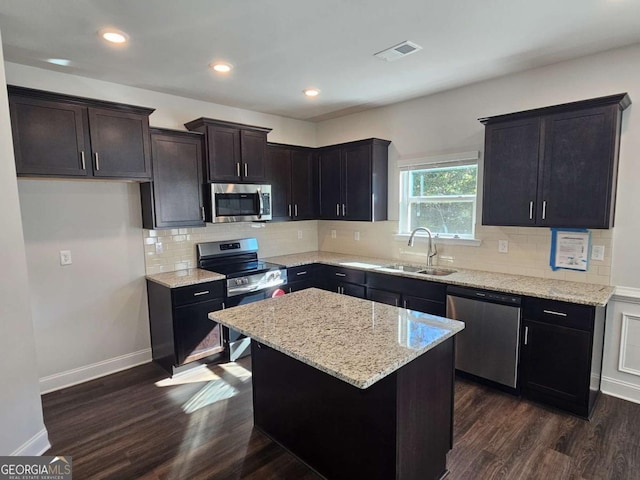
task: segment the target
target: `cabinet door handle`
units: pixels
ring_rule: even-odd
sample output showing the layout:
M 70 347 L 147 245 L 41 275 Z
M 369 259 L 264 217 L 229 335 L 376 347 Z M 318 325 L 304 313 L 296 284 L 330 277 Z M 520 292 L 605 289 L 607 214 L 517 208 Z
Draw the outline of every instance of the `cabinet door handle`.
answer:
M 288 213 L 289 217 L 292 217 L 292 208 L 290 203 L 288 206 Z
M 336 204 L 336 216 L 340 217 L 340 205 L 338 204 Z
M 96 171 L 99 171 L 100 169 L 99 159 L 99 155 L 98 152 L 95 152 L 95 165 Z
M 336 272 L 335 275 L 341 277 L 346 277 L 346 275 L 347 274 L 343 273 Z
M 200 291 L 202 292 L 197 292 L 192 295 L 194 296 L 198 296 L 205 295 L 211 293 L 208 291 Z
M 226 307 L 225 303 L 223 301 L 222 303 L 222 309 L 224 310 Z
M 294 204 L 294 217 L 297 217 L 298 215 L 298 205 L 296 204 Z
M 247 177 L 248 175 L 248 164 L 246 163 L 244 163 L 244 176 Z
M 342 206 L 342 216 L 346 216 L 346 204 L 343 203 Z
M 543 310 L 544 313 L 558 316 L 567 317 L 567 313 L 559 312 L 548 310 Z
M 406 299 L 404 300 L 403 301 L 403 308 L 407 309 L 405 308 L 407 308 L 407 303 Z
M 297 272 L 296 274 L 297 276 L 306 275 L 307 273 L 307 271 L 300 271 L 302 272 Z
M 237 176 L 239 177 L 241 176 L 240 167 L 241 169 L 240 164 L 239 162 L 237 163 L 236 164 L 236 168 Z
M 201 217 L 204 222 L 205 220 L 205 207 L 203 206 L 201 206 Z
M 85 156 L 85 152 L 83 151 L 81 151 L 81 166 L 82 170 L 86 170 Z
M 544 220 L 546 217 L 546 200 L 544 201 L 543 202 L 542 219 Z
M 398 298 L 396 298 L 394 299 L 395 303 L 395 306 L 397 307 L 400 305 L 398 305 L 399 303 Z
M 525 326 L 524 344 L 524 345 L 528 345 L 528 333 L 529 331 L 528 326 Z
M 339 286 L 337 286 L 337 293 L 340 294 L 341 293 L 340 289 L 342 288 Z
M 534 202 L 532 201 L 530 201 L 529 208 L 529 219 L 532 220 L 533 218 L 533 212 Z

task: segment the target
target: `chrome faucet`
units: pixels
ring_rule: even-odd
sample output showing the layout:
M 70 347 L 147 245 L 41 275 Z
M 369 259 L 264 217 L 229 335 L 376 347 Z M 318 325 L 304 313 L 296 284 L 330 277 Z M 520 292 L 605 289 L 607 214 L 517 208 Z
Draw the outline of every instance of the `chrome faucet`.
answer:
M 408 246 L 413 247 L 414 241 L 414 237 L 417 232 L 421 230 L 424 231 L 428 234 L 428 249 L 427 266 L 430 267 L 432 266 L 432 258 L 437 255 L 437 249 L 432 237 L 432 232 L 428 228 L 424 227 L 418 227 L 413 230 L 411 234 L 408 242 Z

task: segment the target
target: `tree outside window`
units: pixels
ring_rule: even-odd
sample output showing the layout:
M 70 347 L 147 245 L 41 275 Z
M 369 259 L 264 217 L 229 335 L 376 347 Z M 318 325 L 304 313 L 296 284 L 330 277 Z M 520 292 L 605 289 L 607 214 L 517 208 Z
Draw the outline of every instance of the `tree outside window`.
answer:
M 465 238 L 473 238 L 475 223 L 477 191 L 477 163 L 467 165 L 443 166 L 442 165 L 404 171 L 401 172 L 401 206 L 400 219 L 402 232 L 407 233 L 418 227 L 427 227 L 435 234 L 442 237 Z

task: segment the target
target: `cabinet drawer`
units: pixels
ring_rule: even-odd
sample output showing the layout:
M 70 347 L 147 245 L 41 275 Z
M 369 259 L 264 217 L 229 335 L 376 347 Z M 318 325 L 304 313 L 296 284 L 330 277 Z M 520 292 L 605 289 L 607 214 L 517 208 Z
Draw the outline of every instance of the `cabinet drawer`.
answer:
M 346 268 L 329 266 L 325 269 L 326 274 L 330 279 L 334 279 L 340 282 L 345 282 L 359 284 L 365 284 L 366 276 L 364 271 Z
M 537 298 L 525 297 L 523 303 L 523 318 L 549 324 L 588 331 L 592 331 L 594 322 L 595 312 L 595 307 Z
M 288 283 L 298 282 L 299 281 L 306 281 L 311 282 L 315 277 L 315 273 L 316 267 L 313 263 L 308 265 L 304 265 L 293 267 L 287 268 L 287 279 Z
M 430 300 L 434 302 L 440 302 L 444 304 L 446 301 L 446 284 L 423 280 L 405 278 L 403 282 L 403 287 L 402 292 L 403 294 Z
M 224 296 L 224 281 L 217 281 L 213 282 L 208 282 L 172 289 L 173 303 L 174 307 L 206 301 L 225 297 Z

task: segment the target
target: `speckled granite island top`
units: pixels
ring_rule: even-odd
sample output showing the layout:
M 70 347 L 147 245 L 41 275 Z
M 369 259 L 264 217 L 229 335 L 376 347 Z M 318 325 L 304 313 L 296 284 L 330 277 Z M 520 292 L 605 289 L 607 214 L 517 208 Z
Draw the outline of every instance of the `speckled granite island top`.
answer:
M 165 272 L 146 276 L 146 278 L 150 280 L 170 288 L 174 288 L 225 279 L 225 275 L 200 269 L 189 269 L 170 272 Z
M 234 329 L 272 348 L 359 388 L 365 389 L 462 330 L 465 324 L 457 321 L 316 289 L 311 288 L 283 296 L 210 313 L 209 318 Z
M 316 251 L 268 258 L 268 261 L 291 267 L 314 263 L 318 263 L 346 267 L 443 283 L 527 296 L 595 306 L 605 306 L 613 294 L 615 287 L 518 275 L 463 269 L 456 267 L 452 267 L 456 272 L 446 276 L 439 276 L 427 275 L 403 271 L 397 271 L 379 268 L 383 266 L 402 262 L 397 260 L 363 257 L 327 252 Z

